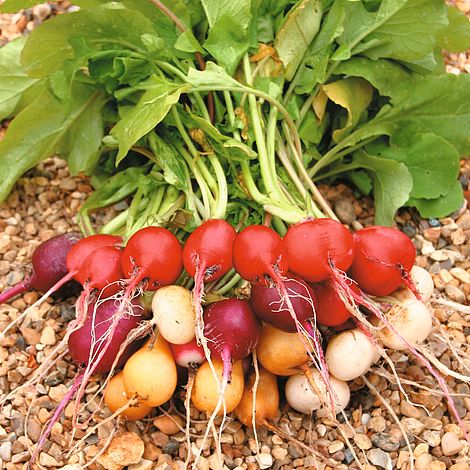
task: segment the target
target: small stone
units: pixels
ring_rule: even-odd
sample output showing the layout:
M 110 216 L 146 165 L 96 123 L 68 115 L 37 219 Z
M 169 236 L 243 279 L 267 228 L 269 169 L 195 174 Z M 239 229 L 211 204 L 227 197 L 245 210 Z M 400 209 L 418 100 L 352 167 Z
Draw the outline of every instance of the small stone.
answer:
M 127 468 L 129 469 L 127 470 L 151 470 L 153 465 L 153 462 L 149 460 L 143 459 L 141 459 L 138 463 L 134 464 L 130 464 Z
M 108 452 L 104 452 L 106 453 L 101 454 L 97 460 L 98 463 L 106 470 L 121 470 L 125 467 L 114 462 L 109 455 Z
M 12 442 L 8 441 L 6 441 L 0 445 L 0 459 L 4 461 L 9 461 L 11 460 L 12 452 Z
M 399 441 L 395 440 L 390 434 L 384 433 L 377 433 L 372 436 L 371 441 L 374 446 L 379 448 L 387 452 L 394 452 L 398 450 L 400 446 Z
M 466 299 L 465 294 L 457 287 L 451 284 L 449 284 L 445 286 L 445 291 L 448 297 L 452 300 L 457 302 L 458 303 L 465 303 Z
M 444 462 L 436 460 L 434 460 L 428 465 L 427 470 L 446 470 L 446 465 Z
M 331 454 L 333 454 L 344 449 L 344 443 L 339 441 L 328 446 L 328 452 Z
M 436 243 L 439 238 L 441 234 L 441 227 L 433 227 L 431 228 L 425 229 L 423 233 L 424 238 L 430 241 Z
M 429 447 L 428 445 L 424 443 L 419 443 L 415 448 L 413 452 L 414 457 L 419 457 L 420 455 L 429 453 Z
M 405 462 L 408 462 L 410 458 L 410 453 L 407 451 L 400 451 L 400 453 L 399 453 L 396 465 L 397 469 L 401 469 L 401 468 Z
M 169 441 L 169 437 L 165 434 L 160 431 L 158 431 L 151 434 L 152 440 L 156 446 L 161 448 L 165 447 L 168 443 Z
M 445 251 L 441 250 L 437 250 L 430 254 L 431 259 L 432 259 L 435 261 L 439 261 L 439 262 L 447 260 L 449 257 L 447 253 Z
M 340 221 L 345 224 L 350 225 L 358 218 L 355 211 L 354 206 L 351 200 L 347 198 L 342 198 L 335 201 L 333 207 L 335 213 Z
M 425 427 L 423 423 L 422 423 L 416 419 L 412 418 L 402 418 L 401 422 L 405 431 L 406 432 L 411 434 L 417 436 L 423 431 Z
M 449 282 L 453 281 L 454 278 L 453 277 L 448 270 L 444 269 L 441 269 L 439 273 L 439 277 L 441 278 L 444 283 L 444 284 L 448 284 Z
M 418 470 L 427 470 L 428 466 L 432 462 L 433 458 L 430 454 L 422 454 L 416 459 L 415 464 L 415 469 Z
M 463 445 L 458 436 L 452 432 L 446 432 L 441 439 L 441 446 L 443 454 L 447 456 L 458 454 L 463 447 Z
M 69 464 L 60 468 L 59 470 L 81 470 L 83 467 L 81 465 L 77 464 Z
M 464 244 L 466 240 L 466 236 L 462 228 L 459 228 L 451 234 L 451 239 L 453 244 L 459 246 L 457 245 L 462 245 Z
M 466 271 L 463 269 L 459 267 L 455 267 L 450 270 L 450 274 L 454 277 L 459 280 L 463 283 L 470 283 L 470 274 Z
M 371 448 L 373 446 L 372 445 L 371 441 L 367 435 L 363 434 L 356 434 L 354 437 L 354 441 L 359 448 L 359 449 L 363 450 L 367 450 Z
M 368 457 L 372 464 L 381 468 L 385 470 L 392 470 L 392 462 L 390 457 L 387 453 L 380 449 L 371 449 L 367 454 Z
M 138 463 L 141 459 L 144 452 L 144 444 L 141 438 L 135 432 L 124 432 L 114 437 L 109 446 L 108 453 L 111 459 L 116 463 L 123 466 Z
M 449 470 L 470 470 L 470 465 L 464 462 L 459 462 L 451 466 Z
M 368 423 L 368 428 L 376 432 L 383 432 L 386 428 L 386 423 L 385 419 L 381 416 L 373 416 Z
M 47 467 L 56 467 L 60 465 L 60 463 L 54 458 L 48 454 L 43 452 L 42 452 L 39 457 L 39 462 L 42 466 Z
M 35 345 L 39 343 L 40 342 L 40 338 L 41 336 L 39 332 L 31 328 L 29 328 L 25 327 L 20 330 L 23 337 L 26 342 L 27 345 Z
M 179 447 L 179 442 L 172 438 L 171 438 L 168 443 L 163 449 L 163 453 L 174 456 L 175 455 L 177 454 Z
M 272 450 L 272 456 L 273 456 L 275 460 L 281 460 L 281 461 L 285 459 L 288 453 L 287 449 L 284 448 L 279 446 L 274 446 Z
M 437 419 L 429 417 L 425 417 L 421 418 L 421 422 L 425 425 L 427 429 L 433 430 L 437 430 L 437 431 L 441 430 L 443 426 L 441 421 Z
M 233 436 L 234 444 L 237 445 L 242 445 L 245 440 L 245 433 L 243 429 L 241 427 Z
M 424 441 L 430 446 L 433 447 L 437 447 L 441 442 L 440 432 L 438 431 L 425 430 L 422 434 L 421 436 Z
M 470 213 L 466 212 L 468 213 L 465 213 L 456 220 L 457 224 L 462 230 L 466 230 L 470 229 Z
M 178 433 L 184 427 L 182 419 L 177 415 L 163 415 L 155 418 L 153 422 L 154 426 L 162 432 L 167 435 L 173 435 Z
M 265 469 L 270 468 L 273 464 L 273 459 L 270 453 L 260 453 L 258 456 L 258 460 L 260 468 L 261 469 Z
M 44 345 L 51 345 L 51 346 L 56 344 L 56 339 L 55 332 L 53 328 L 49 326 L 46 326 L 43 330 L 40 339 L 40 343 Z
M 417 419 L 421 418 L 424 414 L 423 410 L 419 408 L 414 406 L 407 401 L 406 400 L 402 400 L 400 404 L 400 413 L 405 416 L 408 417 Z

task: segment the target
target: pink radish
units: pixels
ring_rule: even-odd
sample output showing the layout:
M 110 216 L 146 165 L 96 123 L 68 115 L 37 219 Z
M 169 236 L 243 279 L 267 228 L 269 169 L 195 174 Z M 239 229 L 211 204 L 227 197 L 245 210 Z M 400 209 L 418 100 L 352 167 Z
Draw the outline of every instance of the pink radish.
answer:
M 212 353 L 223 362 L 223 382 L 229 384 L 233 361 L 238 361 L 249 355 L 256 348 L 261 332 L 261 324 L 254 314 L 248 302 L 244 300 L 234 299 L 227 299 L 211 304 L 205 309 L 204 316 L 205 327 L 204 334 L 208 341 L 208 346 Z
M 171 350 L 175 361 L 177 365 L 187 368 L 194 364 L 201 365 L 205 360 L 205 355 L 202 347 L 197 344 L 197 340 L 195 338 L 188 343 L 184 344 L 170 344 Z
M 6 302 L 11 298 L 27 290 L 34 289 L 43 292 L 45 292 L 52 288 L 56 283 L 67 275 L 66 257 L 70 250 L 80 239 L 79 233 L 68 233 L 67 234 L 59 235 L 43 242 L 34 251 L 32 257 L 32 274 L 21 282 L 0 294 L 0 304 Z

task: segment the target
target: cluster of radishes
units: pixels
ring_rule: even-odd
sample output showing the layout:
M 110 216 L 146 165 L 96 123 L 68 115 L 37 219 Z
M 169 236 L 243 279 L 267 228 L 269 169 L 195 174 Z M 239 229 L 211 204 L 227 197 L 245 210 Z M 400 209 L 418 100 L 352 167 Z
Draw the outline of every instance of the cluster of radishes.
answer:
M 71 356 L 81 367 L 67 400 L 77 393 L 74 422 L 77 426 L 81 400 L 88 380 L 94 372 L 111 372 L 122 367 L 122 371 L 107 379 L 104 400 L 112 412 L 132 420 L 139 419 L 170 399 L 176 390 L 178 379 L 177 366 L 192 368 L 199 365 L 187 393 L 195 407 L 213 417 L 234 411 L 245 425 L 265 425 L 276 416 L 279 405 L 277 376 L 289 376 L 285 386 L 287 402 L 296 410 L 306 413 L 323 408 L 333 415 L 344 409 L 350 400 L 348 382 L 366 373 L 380 356 L 386 354 L 382 346 L 410 350 L 439 382 L 453 408 L 453 403 L 443 379 L 419 350 L 419 344 L 427 338 L 432 328 L 432 316 L 424 303 L 433 293 L 433 281 L 425 270 L 414 267 L 415 250 L 411 241 L 397 229 L 370 227 L 351 234 L 342 224 L 330 219 L 313 219 L 290 227 L 283 238 L 268 226 L 248 226 L 239 233 L 224 220 L 208 220 L 191 233 L 183 246 L 174 234 L 162 227 L 147 227 L 133 234 L 124 246 L 121 238 L 108 235 L 92 235 L 53 253 L 57 260 L 65 260 L 66 271 L 59 277 L 57 268 L 51 277 L 47 294 L 72 278 L 82 283 L 83 291 L 77 302 L 77 316 L 68 328 L 65 337 Z M 204 288 L 233 270 L 251 285 L 250 298 L 223 298 L 204 306 Z M 139 297 L 145 291 L 154 291 L 150 317 Z M 193 277 L 193 287 L 190 291 L 176 281 Z M 245 376 L 252 362 L 247 358 L 253 353 L 254 368 L 245 384 Z M 330 338 L 326 347 L 321 338 L 324 331 Z M 52 421 L 44 432 L 44 440 L 52 426 Z M 150 332 L 144 345 L 138 342 Z

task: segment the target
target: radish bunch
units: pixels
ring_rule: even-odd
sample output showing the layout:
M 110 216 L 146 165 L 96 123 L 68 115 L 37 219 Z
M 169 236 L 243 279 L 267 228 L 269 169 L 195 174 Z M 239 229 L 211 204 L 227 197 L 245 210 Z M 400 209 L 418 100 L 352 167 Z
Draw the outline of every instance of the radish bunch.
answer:
M 73 243 L 63 256 L 66 268 L 38 288 L 52 290 L 72 278 L 81 283 L 83 291 L 77 302 L 77 315 L 68 328 L 62 343 L 67 342 L 72 359 L 81 367 L 76 380 L 43 433 L 41 446 L 64 407 L 76 394 L 74 424 L 79 427 L 78 419 L 81 399 L 89 379 L 94 372 L 107 374 L 103 399 L 113 413 L 129 420 L 140 419 L 168 400 L 176 391 L 179 368 L 188 369 L 186 430 L 189 434 L 189 402 L 211 416 L 208 431 L 216 416 L 235 411 L 245 425 L 271 427 L 280 404 L 276 376 L 288 377 L 284 397 L 294 409 L 306 413 L 321 410 L 333 417 L 347 406 L 350 397 L 347 382 L 366 374 L 381 356 L 388 358 L 385 348 L 410 351 L 438 381 L 453 409 L 454 404 L 435 362 L 430 360 L 420 348 L 432 329 L 432 316 L 425 304 L 432 294 L 433 283 L 427 271 L 414 266 L 415 252 L 412 242 L 398 230 L 382 227 L 370 227 L 351 234 L 342 224 L 330 219 L 314 219 L 291 226 L 283 237 L 267 226 L 250 225 L 238 233 L 225 220 L 208 220 L 191 233 L 183 245 L 170 230 L 159 227 L 146 227 L 134 233 L 123 247 L 123 238 L 110 235 L 94 235 Z M 239 278 L 251 286 L 245 298 L 227 298 L 216 294 L 221 281 L 240 286 Z M 140 296 L 145 292 L 152 292 L 150 317 Z M 143 345 L 134 340 L 152 334 Z M 246 365 L 251 373 L 245 382 Z M 145 377 L 142 370 L 153 370 Z

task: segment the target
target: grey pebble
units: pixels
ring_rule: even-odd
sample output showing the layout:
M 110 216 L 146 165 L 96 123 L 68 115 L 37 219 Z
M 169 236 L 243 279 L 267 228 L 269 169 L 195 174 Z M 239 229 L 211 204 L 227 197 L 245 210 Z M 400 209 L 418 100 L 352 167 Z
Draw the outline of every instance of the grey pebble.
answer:
M 392 462 L 390 457 L 387 453 L 380 449 L 371 449 L 367 454 L 368 457 L 373 465 L 375 465 L 385 470 L 392 470 Z
M 384 433 L 377 433 L 371 436 L 371 441 L 375 447 L 377 447 L 385 451 L 389 452 L 393 452 L 398 450 L 400 446 L 399 442 L 391 437 L 390 434 Z
M 173 456 L 177 454 L 180 445 L 179 442 L 172 438 L 171 437 L 168 443 L 163 449 L 163 453 L 166 454 L 171 455 Z

